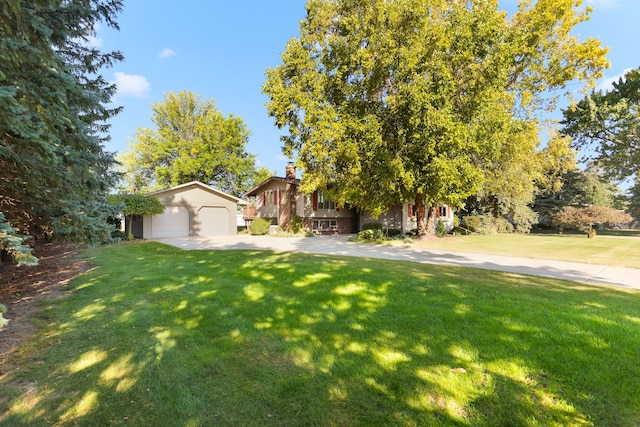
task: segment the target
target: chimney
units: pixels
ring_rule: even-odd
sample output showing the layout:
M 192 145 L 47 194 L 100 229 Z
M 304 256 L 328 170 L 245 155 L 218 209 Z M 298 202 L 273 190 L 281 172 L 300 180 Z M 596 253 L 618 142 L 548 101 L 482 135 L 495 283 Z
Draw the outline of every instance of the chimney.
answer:
M 285 178 L 288 179 L 296 179 L 296 168 L 293 162 L 289 162 L 286 167 L 286 171 Z

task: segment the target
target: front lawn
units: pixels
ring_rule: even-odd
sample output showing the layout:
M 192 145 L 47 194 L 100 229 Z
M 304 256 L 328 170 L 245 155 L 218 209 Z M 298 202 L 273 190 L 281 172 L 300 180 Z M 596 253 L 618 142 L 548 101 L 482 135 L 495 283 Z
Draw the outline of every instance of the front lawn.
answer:
M 434 238 L 426 241 L 412 243 L 417 247 L 444 251 L 480 253 L 518 257 L 545 259 L 636 268 L 640 268 L 640 238 L 629 232 L 620 232 L 620 236 L 600 236 L 590 239 L 584 234 L 580 235 L 538 234 L 520 234 L 516 233 L 488 235 L 448 236 L 441 238 Z
M 99 267 L 72 283 L 73 296 L 47 304 L 38 318 L 44 330 L 10 362 L 17 368 L 0 378 L 0 426 L 72 425 L 193 426 L 472 426 L 568 426 L 573 425 L 636 426 L 640 416 L 640 363 L 640 292 L 488 271 L 380 260 L 252 251 L 186 251 L 155 243 L 130 243 L 94 249 L 88 254 Z

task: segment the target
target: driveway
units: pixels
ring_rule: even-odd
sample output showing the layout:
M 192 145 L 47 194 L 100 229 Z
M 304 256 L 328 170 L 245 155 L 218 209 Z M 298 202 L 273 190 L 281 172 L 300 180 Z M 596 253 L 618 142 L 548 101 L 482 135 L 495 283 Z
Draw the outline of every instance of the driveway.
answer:
M 262 236 L 238 235 L 212 238 L 171 238 L 157 239 L 157 241 L 188 250 L 204 249 L 209 250 L 268 250 L 330 255 L 365 257 L 477 268 L 590 283 L 612 285 L 640 290 L 640 269 L 534 259 L 479 254 L 448 252 L 404 246 L 392 246 L 357 243 L 348 241 L 349 235 L 323 236 L 308 238 L 293 238 Z

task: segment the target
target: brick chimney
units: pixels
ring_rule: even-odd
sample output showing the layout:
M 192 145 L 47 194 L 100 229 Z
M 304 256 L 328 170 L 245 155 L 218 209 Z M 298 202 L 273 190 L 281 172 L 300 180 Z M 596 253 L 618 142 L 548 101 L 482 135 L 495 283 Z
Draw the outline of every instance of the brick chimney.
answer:
M 289 162 L 286 167 L 286 171 L 285 176 L 286 179 L 296 179 L 296 168 L 293 162 Z

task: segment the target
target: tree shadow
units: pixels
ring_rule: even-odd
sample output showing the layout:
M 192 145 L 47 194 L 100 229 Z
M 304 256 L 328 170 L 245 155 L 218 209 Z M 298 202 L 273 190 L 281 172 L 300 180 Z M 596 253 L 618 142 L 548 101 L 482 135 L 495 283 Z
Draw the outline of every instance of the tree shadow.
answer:
M 22 368 L 1 381 L 10 391 L 0 402 L 2 425 L 86 424 L 197 425 L 566 425 L 584 424 L 625 425 L 640 414 L 639 406 L 624 391 L 638 389 L 639 368 L 633 363 L 633 349 L 640 348 L 640 309 L 628 304 L 639 294 L 517 275 L 392 261 L 261 251 L 183 251 L 154 243 L 99 249 L 98 259 L 104 266 L 75 282 L 75 294 L 69 300 L 49 305 L 41 316 L 52 325 L 22 353 Z

